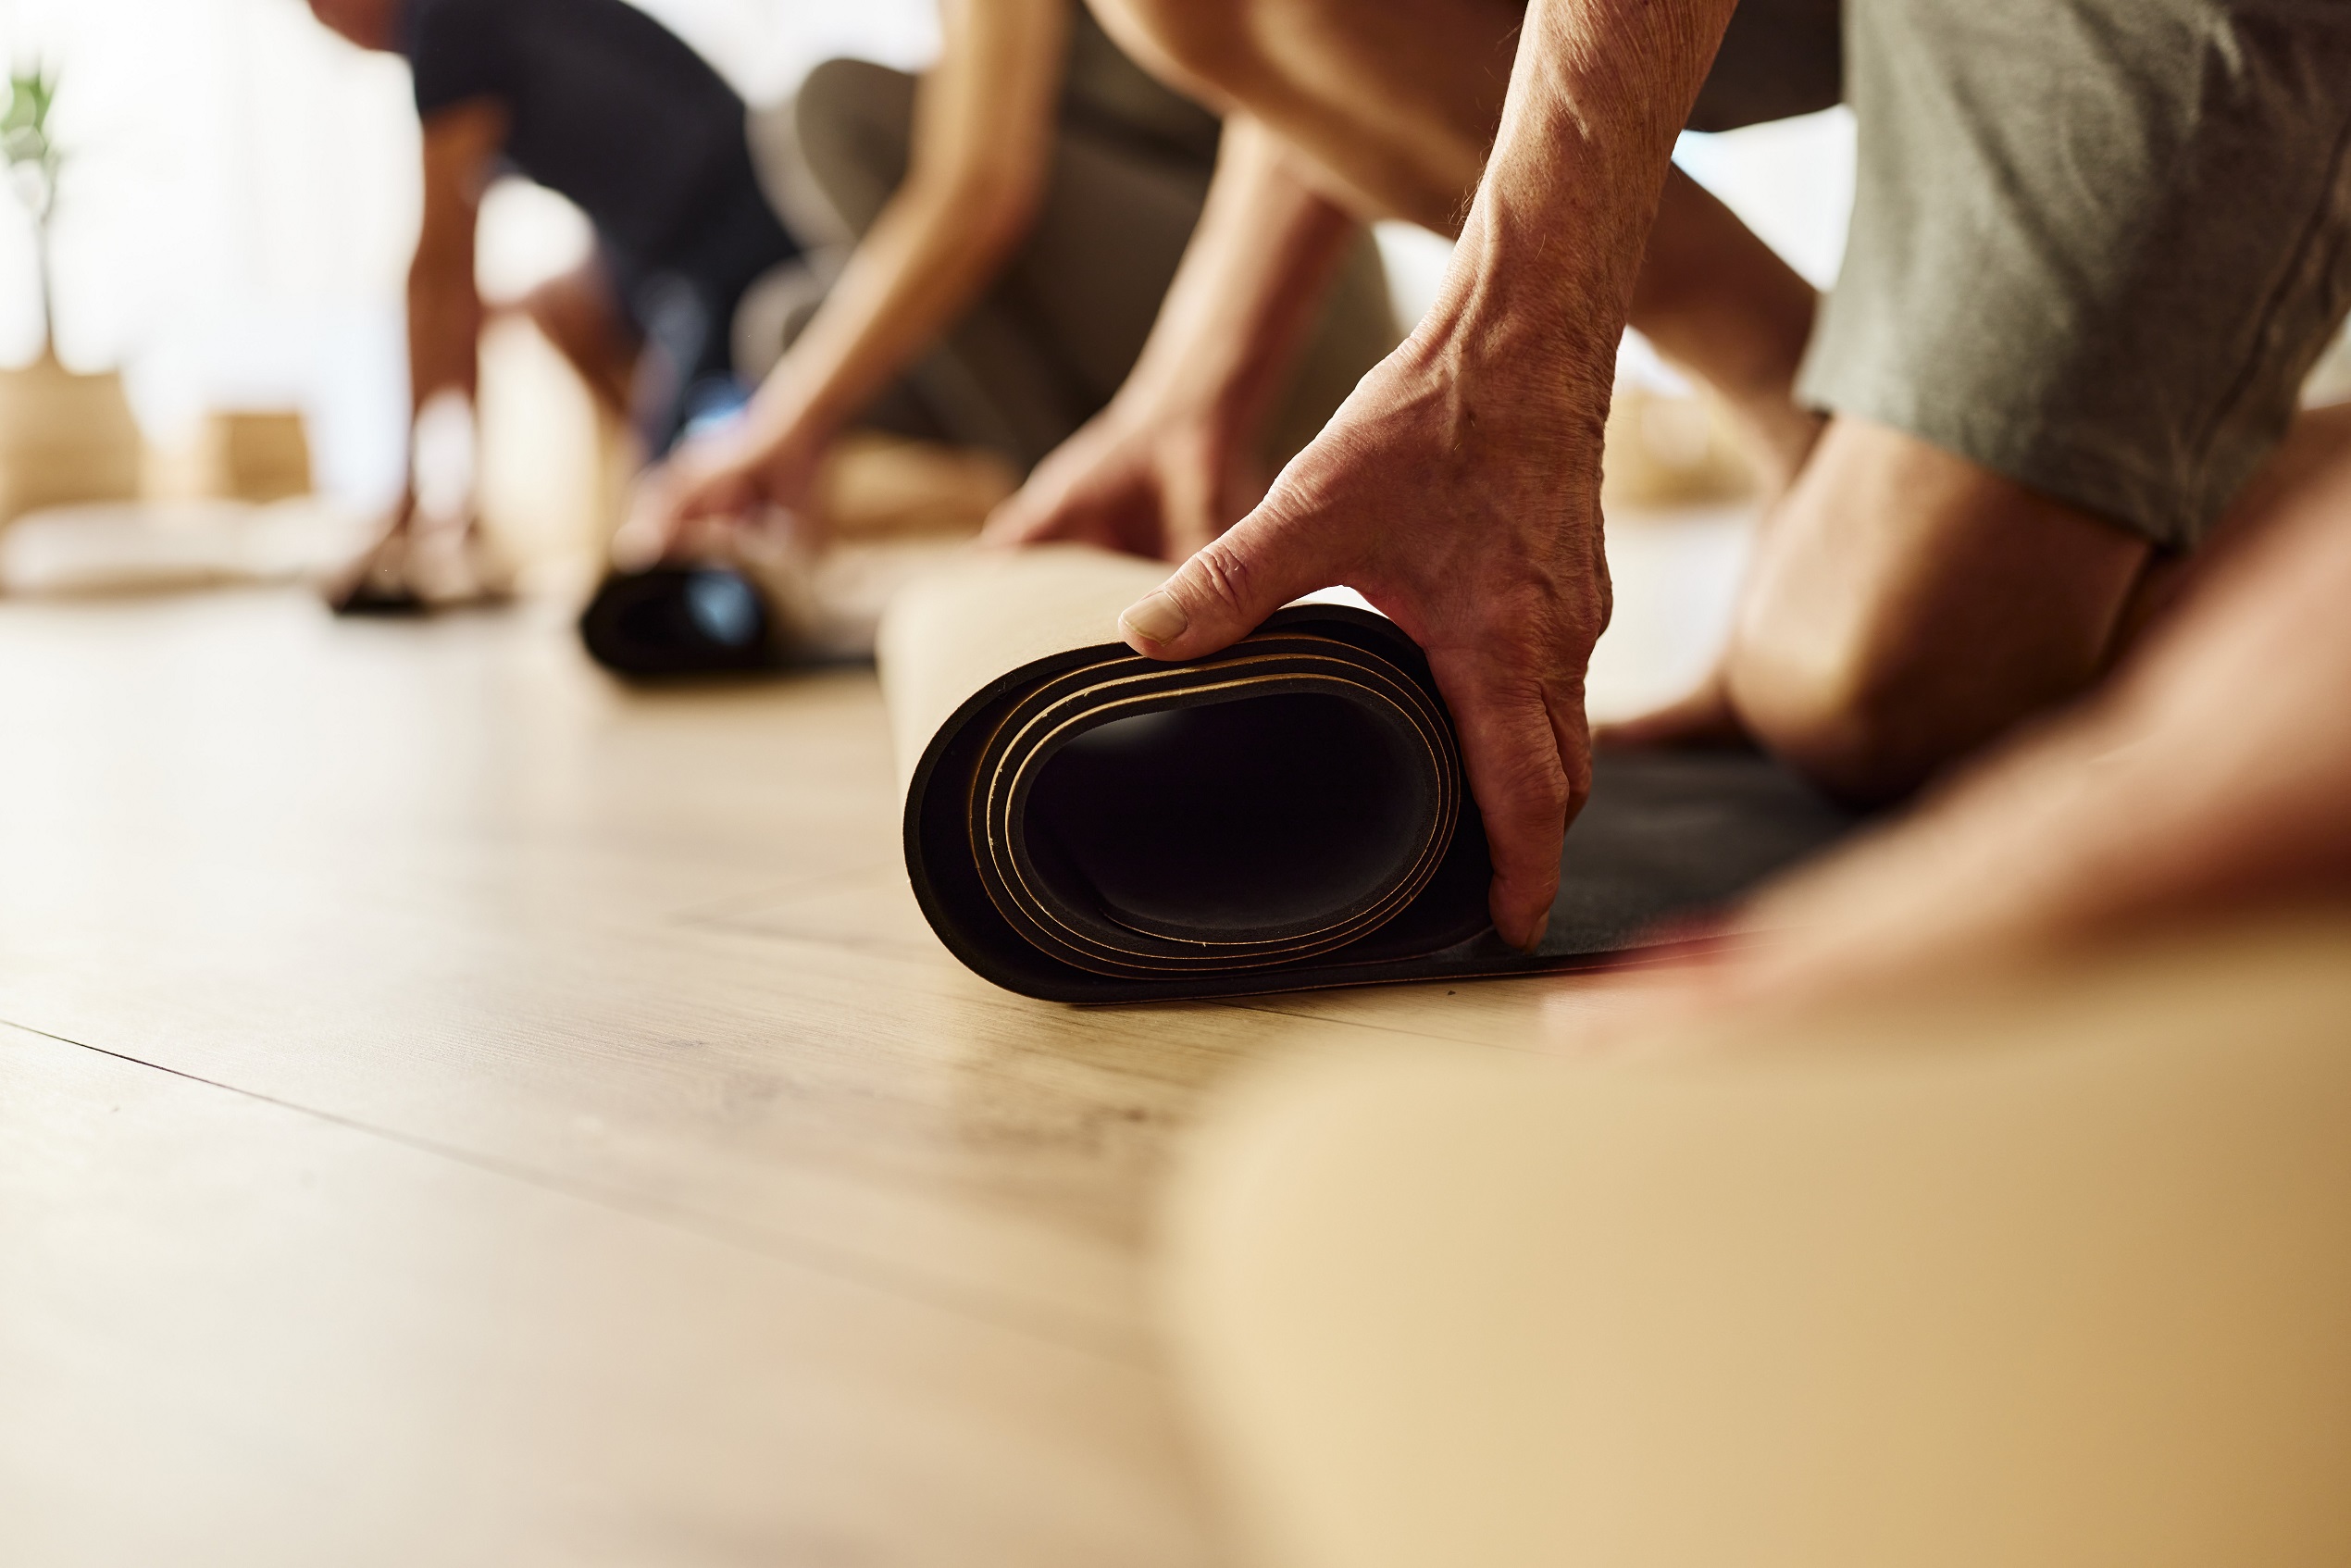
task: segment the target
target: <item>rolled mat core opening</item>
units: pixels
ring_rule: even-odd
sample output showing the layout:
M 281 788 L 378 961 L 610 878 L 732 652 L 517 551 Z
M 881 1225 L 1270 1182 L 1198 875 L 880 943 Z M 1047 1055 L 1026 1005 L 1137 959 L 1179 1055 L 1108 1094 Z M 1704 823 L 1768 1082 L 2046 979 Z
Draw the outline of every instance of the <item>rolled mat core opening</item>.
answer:
M 1351 922 L 1412 879 L 1447 795 L 1428 747 L 1392 716 L 1347 695 L 1307 690 L 1237 701 L 1237 694 L 1110 719 L 1080 729 L 1045 756 L 1014 819 L 1015 840 L 1055 901 L 1144 936 L 1224 947 L 1280 943 Z
M 1450 726 L 1424 679 L 1365 643 L 1319 634 L 1322 629 L 1259 633 L 1225 656 L 1184 666 L 1159 665 L 1125 652 L 1077 663 L 1006 696 L 975 758 L 964 819 L 984 893 L 1003 920 L 1039 952 L 1093 974 L 1157 976 L 1284 964 L 1346 945 L 1387 922 L 1426 886 L 1455 840 L 1464 790 Z

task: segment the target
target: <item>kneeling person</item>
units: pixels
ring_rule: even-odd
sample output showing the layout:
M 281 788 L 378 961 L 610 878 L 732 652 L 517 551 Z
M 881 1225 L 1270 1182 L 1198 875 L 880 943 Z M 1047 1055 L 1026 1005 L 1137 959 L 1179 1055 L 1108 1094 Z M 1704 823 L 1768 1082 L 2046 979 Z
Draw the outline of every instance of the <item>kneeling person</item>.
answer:
M 412 398 L 417 411 L 454 392 L 470 404 L 478 380 L 478 341 L 486 313 L 475 283 L 475 238 L 480 199 L 495 174 L 509 168 L 566 195 L 589 216 L 598 239 L 592 257 L 529 297 L 523 307 L 607 405 L 628 414 L 651 451 L 672 442 L 698 395 L 728 378 L 732 317 L 751 283 L 801 251 L 762 190 L 744 101 L 683 41 L 624 0 L 311 0 L 318 19 L 355 44 L 402 55 L 410 62 L 423 135 L 424 215 L 407 288 Z M 470 555 L 440 591 L 460 594 L 482 566 L 468 496 L 455 502 L 453 516 L 421 518 L 414 493 L 404 496 L 387 532 L 331 591 L 340 608 L 359 609 L 417 605 L 422 556 Z

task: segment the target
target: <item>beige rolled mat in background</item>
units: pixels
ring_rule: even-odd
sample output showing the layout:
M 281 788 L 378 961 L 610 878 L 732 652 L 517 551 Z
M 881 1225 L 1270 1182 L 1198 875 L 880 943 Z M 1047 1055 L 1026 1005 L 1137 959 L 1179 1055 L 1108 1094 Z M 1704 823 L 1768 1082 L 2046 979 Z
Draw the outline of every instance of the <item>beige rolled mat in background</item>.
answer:
M 1536 953 L 1516 952 L 1493 934 L 1486 908 L 1490 865 L 1449 714 L 1417 647 L 1385 617 L 1345 603 L 1299 603 L 1223 653 L 1178 665 L 1145 660 L 1115 640 L 1117 614 L 1164 579 L 1164 566 L 1071 545 L 974 556 L 901 592 L 883 618 L 878 651 L 902 789 L 908 873 L 927 919 L 953 952 L 984 977 L 1024 994 L 1071 1002 L 1125 1002 L 1520 973 L 1589 964 L 1650 939 L 1663 923 L 1710 909 L 1838 837 L 1851 819 L 1764 758 L 1740 752 L 1603 755 L 1590 803 L 1570 835 L 1550 927 Z
M 2180 940 L 2014 983 L 1947 976 L 1939 988 L 1837 1016 L 1711 1022 L 1672 1054 L 1610 1064 L 1419 1048 L 1339 1062 L 1304 1052 L 1213 1115 L 1184 1162 L 1163 1236 L 1162 1291 L 1175 1368 L 1252 1562 L 1289 1568 L 2339 1568 L 2351 1549 L 2351 915 Z

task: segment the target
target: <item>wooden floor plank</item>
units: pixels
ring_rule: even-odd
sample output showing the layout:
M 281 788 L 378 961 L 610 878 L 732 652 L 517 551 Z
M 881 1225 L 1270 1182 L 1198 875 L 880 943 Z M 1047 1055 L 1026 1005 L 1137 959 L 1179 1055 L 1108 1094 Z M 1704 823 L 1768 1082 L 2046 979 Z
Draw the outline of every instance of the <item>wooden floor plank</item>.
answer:
M 26 1568 L 355 1564 L 1199 1563 L 1213 1557 L 1158 1381 L 1146 1372 L 388 1141 L 362 1131 L 21 1031 L 0 1033 L 0 1562 Z
M 0 774 L 0 1018 L 682 1219 L 1131 1360 L 1146 1357 L 1139 1253 L 1151 1185 L 1170 1136 L 1217 1080 L 1272 1049 L 1366 1050 L 1385 1037 L 1342 1021 L 1303 1030 L 1264 1013 L 1208 1006 L 1083 1012 L 1011 997 L 962 970 L 918 923 L 894 860 L 896 803 L 870 675 L 655 697 L 621 691 L 550 651 L 558 630 L 524 616 L 347 628 L 291 597 L 235 596 L 160 606 L 0 611 L 0 730 L 17 738 L 22 761 Z
M 886 732 L 871 672 L 840 670 L 736 687 L 633 692 L 592 671 L 555 604 L 414 622 L 336 622 L 296 591 L 0 607 L 0 1562 L 57 1568 L 119 1562 L 1189 1563 L 1213 1560 L 1177 1447 L 1145 1294 L 1152 1208 L 1173 1142 L 1208 1096 L 1276 1053 L 1378 1053 L 1405 1035 L 1521 1050 L 1553 993 L 1524 985 L 1082 1011 L 1012 997 L 960 967 L 924 926 L 904 882 Z

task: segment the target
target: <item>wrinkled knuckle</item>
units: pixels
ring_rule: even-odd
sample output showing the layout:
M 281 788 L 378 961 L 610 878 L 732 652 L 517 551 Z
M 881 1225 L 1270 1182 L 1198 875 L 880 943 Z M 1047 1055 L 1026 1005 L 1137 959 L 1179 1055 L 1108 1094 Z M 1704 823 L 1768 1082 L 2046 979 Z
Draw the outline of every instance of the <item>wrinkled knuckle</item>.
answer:
M 1500 799 L 1487 814 L 1515 836 L 1535 837 L 1558 831 L 1565 817 L 1571 798 L 1567 778 L 1555 757 L 1529 755 L 1517 760 L 1499 780 Z
M 1531 752 L 1522 765 L 1519 788 L 1531 811 L 1551 819 L 1558 810 L 1563 809 L 1571 794 L 1570 778 L 1546 734 L 1539 748 Z
M 1193 556 L 1189 576 L 1196 591 L 1209 603 L 1233 614 L 1245 614 L 1250 606 L 1253 572 L 1246 554 L 1225 538 L 1210 541 Z
M 1546 769 L 1526 792 L 1525 808 L 1530 824 L 1549 832 L 1560 827 L 1574 798 L 1574 793 L 1564 774 L 1557 768 Z
M 1564 803 L 1569 806 L 1578 809 L 1588 800 L 1592 786 L 1592 771 L 1588 756 L 1577 758 L 1573 766 L 1567 769 L 1561 778 L 1561 792 Z

